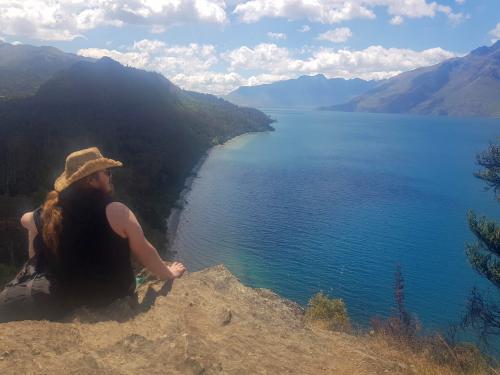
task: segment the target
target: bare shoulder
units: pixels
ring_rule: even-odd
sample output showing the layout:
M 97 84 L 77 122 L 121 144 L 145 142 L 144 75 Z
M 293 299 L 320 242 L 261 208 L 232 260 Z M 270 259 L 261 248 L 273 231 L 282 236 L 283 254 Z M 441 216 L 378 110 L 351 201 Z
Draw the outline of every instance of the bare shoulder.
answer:
M 129 209 L 126 205 L 120 202 L 110 202 L 106 207 L 106 212 L 108 216 L 121 216 L 125 215 L 128 213 Z
M 106 215 L 109 223 L 113 230 L 119 235 L 124 238 L 127 238 L 126 231 L 127 224 L 131 210 L 124 204 L 120 202 L 110 202 L 106 207 Z
M 28 230 L 34 232 L 34 233 L 38 233 L 35 223 L 35 222 L 32 210 L 23 214 L 20 221 L 22 226 Z

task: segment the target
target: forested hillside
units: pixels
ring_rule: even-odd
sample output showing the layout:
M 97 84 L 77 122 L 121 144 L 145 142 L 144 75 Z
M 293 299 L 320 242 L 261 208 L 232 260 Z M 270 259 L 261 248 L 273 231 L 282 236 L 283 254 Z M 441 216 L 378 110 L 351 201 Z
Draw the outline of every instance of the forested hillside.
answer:
M 75 150 L 95 145 L 107 156 L 123 161 L 126 167 L 116 171 L 113 176 L 118 198 L 133 208 L 138 214 L 149 234 L 155 238 L 157 246 L 162 242 L 165 230 L 165 219 L 193 166 L 211 146 L 246 132 L 271 130 L 271 120 L 259 110 L 239 107 L 215 97 L 182 90 L 161 75 L 125 67 L 107 57 L 95 62 L 80 62 L 57 74 L 42 86 L 33 97 L 0 102 L 0 196 L 2 200 L 1 224 L 0 262 L 18 262 L 23 258 L 19 254 L 27 251 L 13 232 L 13 228 L 19 228 L 18 219 L 23 210 L 36 208 L 50 189 L 57 175 L 62 172 L 66 155 Z
M 7 43 L 2 43 L 0 39 L 0 99 L 19 97 L 24 97 L 35 94 L 39 87 L 56 73 L 69 67 L 79 61 L 91 61 L 91 59 L 69 53 L 63 52 L 53 47 L 39 47 L 28 45 L 15 45 Z

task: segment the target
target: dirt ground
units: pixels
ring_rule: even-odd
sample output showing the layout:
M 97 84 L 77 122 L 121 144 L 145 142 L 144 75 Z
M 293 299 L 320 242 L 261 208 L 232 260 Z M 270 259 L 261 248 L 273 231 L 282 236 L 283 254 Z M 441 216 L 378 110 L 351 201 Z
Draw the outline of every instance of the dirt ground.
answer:
M 363 338 L 346 334 L 314 329 L 304 324 L 304 314 L 299 306 L 267 290 L 250 288 L 243 285 L 223 266 L 216 266 L 198 272 L 187 274 L 173 284 L 149 281 L 140 287 L 140 306 L 126 301 L 120 301 L 102 311 L 80 310 L 66 322 L 26 321 L 0 324 L 0 374 L 238 374 L 415 374 L 414 367 L 394 357 L 394 353 L 379 353 Z

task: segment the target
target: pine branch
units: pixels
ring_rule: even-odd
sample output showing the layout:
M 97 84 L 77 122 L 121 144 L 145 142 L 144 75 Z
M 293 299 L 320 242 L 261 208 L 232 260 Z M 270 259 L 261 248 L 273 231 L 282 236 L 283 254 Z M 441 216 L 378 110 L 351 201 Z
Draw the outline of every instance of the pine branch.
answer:
M 474 176 L 486 182 L 487 186 L 487 190 L 493 189 L 495 195 L 497 200 L 500 200 L 500 145 L 492 143 L 486 150 L 476 156 L 476 163 L 484 169 L 474 173 Z
M 500 256 L 500 228 L 495 221 L 489 219 L 484 216 L 479 217 L 471 210 L 469 210 L 467 215 L 468 219 L 469 228 L 479 241 L 483 245 L 484 249 L 496 256 Z
M 467 312 L 462 321 L 462 327 L 472 327 L 477 329 L 481 337 L 485 343 L 488 343 L 488 336 L 495 335 L 500 335 L 500 305 L 486 301 L 478 290 L 474 288 L 469 296 L 467 304 Z
M 479 243 L 475 243 L 473 244 L 466 244 L 466 254 L 473 268 L 480 274 L 487 278 L 491 282 L 498 288 L 500 288 L 500 262 L 496 259 L 490 254 L 485 251 L 483 246 Z

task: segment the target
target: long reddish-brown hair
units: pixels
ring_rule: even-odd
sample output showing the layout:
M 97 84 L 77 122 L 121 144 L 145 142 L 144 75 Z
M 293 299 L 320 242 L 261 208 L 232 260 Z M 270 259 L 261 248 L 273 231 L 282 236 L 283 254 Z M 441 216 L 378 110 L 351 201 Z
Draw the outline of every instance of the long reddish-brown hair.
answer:
M 74 183 L 69 187 L 60 193 L 54 190 L 48 193 L 45 201 L 42 206 L 41 218 L 43 223 L 42 234 L 43 241 L 50 251 L 57 255 L 57 252 L 59 244 L 59 239 L 62 229 L 62 225 L 63 213 L 61 204 L 61 200 L 64 200 L 64 196 L 72 194 L 76 191 L 81 191 L 90 188 L 89 179 L 96 176 L 99 172 L 94 172 L 93 174 Z
M 59 193 L 54 190 L 49 192 L 42 208 L 41 218 L 43 223 L 42 237 L 45 244 L 52 252 L 57 253 L 57 249 L 59 244 L 59 238 L 62 228 L 62 209 L 59 204 Z

